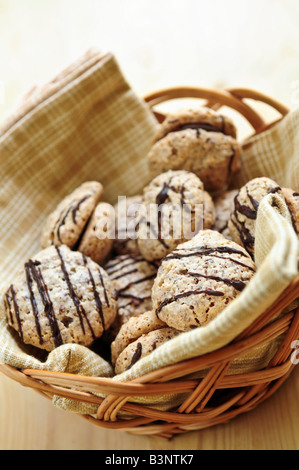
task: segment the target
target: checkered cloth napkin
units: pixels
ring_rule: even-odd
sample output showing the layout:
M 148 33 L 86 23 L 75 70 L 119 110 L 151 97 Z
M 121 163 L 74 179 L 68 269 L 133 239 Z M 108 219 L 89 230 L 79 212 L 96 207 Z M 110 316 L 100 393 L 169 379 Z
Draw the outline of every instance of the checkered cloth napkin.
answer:
M 86 180 L 100 180 L 105 188 L 104 200 L 114 203 L 119 195 L 129 196 L 140 192 L 149 179 L 146 159 L 158 122 L 144 101 L 137 96 L 124 78 L 113 54 L 89 51 L 46 86 L 33 89 L 15 113 L 9 117 L 0 130 L 0 166 L 1 170 L 0 211 L 1 218 L 0 231 L 0 289 L 4 290 L 13 280 L 15 274 L 28 258 L 38 253 L 41 228 L 46 218 L 63 197 Z M 255 255 L 258 271 L 246 289 L 218 317 L 205 327 L 178 336 L 135 364 L 129 371 L 112 378 L 117 381 L 127 381 L 164 366 L 210 352 L 228 344 L 269 307 L 298 274 L 298 240 L 292 228 L 289 213 L 284 202 L 278 195 L 272 194 L 263 199 L 258 212 Z M 270 176 L 282 186 L 299 191 L 299 111 L 293 111 L 273 128 L 250 139 L 243 146 L 243 165 L 237 181 L 239 186 L 256 176 Z M 113 371 L 110 365 L 90 349 L 76 345 L 63 345 L 44 357 L 36 355 L 36 351 L 21 344 L 18 337 L 7 325 L 5 318 L 0 319 L 0 362 L 19 368 L 33 368 L 102 377 L 113 377 Z M 236 360 L 231 369 L 234 373 L 256 370 L 266 366 L 275 353 L 277 342 L 271 342 Z M 96 411 L 82 404 L 56 397 L 54 401 L 55 405 L 67 410 L 83 413 Z M 146 402 L 158 407 L 169 408 L 177 401 L 175 396 L 156 398 L 155 402 Z M 148 399 L 135 397 L 134 401 L 145 401 Z

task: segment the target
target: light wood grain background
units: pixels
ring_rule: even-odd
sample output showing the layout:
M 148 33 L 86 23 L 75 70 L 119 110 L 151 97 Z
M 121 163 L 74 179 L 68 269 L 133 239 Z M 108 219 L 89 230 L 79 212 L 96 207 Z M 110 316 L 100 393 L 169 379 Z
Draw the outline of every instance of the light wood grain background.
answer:
M 92 46 L 115 53 L 126 78 L 140 97 L 160 88 L 181 85 L 190 85 L 212 87 L 251 87 L 275 97 L 292 108 L 299 106 L 299 0 L 215 0 L 211 3 L 204 0 L 134 0 L 42 0 L 0 0 L 0 123 L 21 98 L 32 86 L 46 81 Z M 231 450 L 238 449 L 299 450 L 299 372 L 296 368 L 288 381 L 274 396 L 253 411 L 237 418 L 229 424 L 180 436 L 169 442 L 98 428 L 79 417 L 54 408 L 51 403 L 33 391 L 23 387 L 0 375 L 0 450 L 121 450 L 150 449 L 197 450 Z
M 31 389 L 27 389 L 3 376 L 0 377 L 0 450 L 7 450 L 299 450 L 299 371 L 296 367 L 288 381 L 274 395 L 254 410 L 238 417 L 229 423 L 197 432 L 190 433 L 175 437 L 171 442 L 149 437 L 134 436 L 121 431 L 115 431 L 99 428 L 80 417 L 54 408 L 50 402 Z

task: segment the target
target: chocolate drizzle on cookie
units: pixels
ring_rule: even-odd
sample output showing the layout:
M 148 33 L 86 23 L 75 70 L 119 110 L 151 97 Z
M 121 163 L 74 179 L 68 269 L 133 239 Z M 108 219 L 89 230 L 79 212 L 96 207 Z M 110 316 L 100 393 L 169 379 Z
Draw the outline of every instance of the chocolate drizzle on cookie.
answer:
M 294 215 L 289 205 L 286 200 L 287 205 L 291 220 L 292 226 L 296 234 L 298 235 L 298 231 L 296 225 L 296 221 L 294 217 Z
M 89 345 L 97 336 L 105 331 L 105 316 L 106 312 L 105 307 L 109 307 L 109 298 L 112 303 L 113 311 L 108 313 L 108 321 L 116 312 L 116 300 L 108 285 L 106 290 L 104 271 L 82 253 L 75 254 L 65 246 L 61 247 L 50 247 L 34 259 L 29 259 L 24 265 L 24 269 L 15 282 L 15 286 L 11 285 L 4 297 L 4 304 L 9 324 L 18 332 L 23 342 L 50 351 L 68 342 Z M 95 315 L 98 311 L 99 319 Z
M 291 220 L 292 225 L 294 230 L 297 235 L 299 235 L 297 228 L 295 219 L 293 214 L 291 210 L 289 209 Z
M 85 255 L 83 254 L 82 256 L 84 264 L 88 272 L 91 285 L 92 285 L 93 293 L 97 309 L 98 312 L 100 317 L 103 329 L 105 332 L 105 322 L 103 310 L 102 302 L 97 289 L 93 275 L 89 267 L 88 266 L 88 261 Z M 104 287 L 104 292 L 106 291 Z
M 118 278 L 111 276 L 114 274 L 119 272 L 125 268 L 129 267 L 130 266 L 138 265 L 140 263 L 146 263 L 153 267 L 154 269 L 158 269 L 158 265 L 153 261 L 146 260 L 141 256 L 136 256 L 132 254 L 128 254 L 130 255 L 121 255 L 117 256 L 114 260 L 109 261 L 109 262 L 105 267 L 105 268 L 111 279 L 112 280 L 114 280 Z M 123 275 L 128 275 L 129 273 L 124 271 Z
M 206 246 L 198 246 L 200 247 L 185 248 L 179 248 L 179 250 L 175 250 L 163 260 L 163 262 L 177 259 L 186 258 L 197 256 L 204 256 L 215 257 L 221 259 L 229 260 L 234 263 L 244 267 L 252 271 L 255 271 L 255 269 L 240 261 L 234 258 L 221 256 L 217 255 L 217 253 L 238 254 L 246 258 L 249 258 L 249 255 L 245 254 L 244 252 L 234 248 L 230 247 L 216 247 L 210 248 Z M 187 253 L 178 253 L 178 251 L 190 251 Z
M 139 342 L 137 345 L 136 351 L 135 352 L 133 356 L 130 364 L 127 369 L 128 370 L 133 367 L 141 357 L 142 353 L 142 344 Z
M 281 191 L 281 187 L 277 186 L 273 188 L 269 191 L 269 194 L 274 194 L 280 191 Z
M 235 207 L 234 212 L 236 217 L 236 212 L 240 212 L 239 213 L 244 215 L 248 218 L 254 220 L 257 218 L 257 209 L 259 205 L 257 201 L 254 200 L 247 190 L 248 196 L 251 201 L 253 205 L 254 209 L 252 209 L 246 205 L 242 205 L 239 201 L 237 195 L 234 200 Z
M 242 292 L 251 278 L 249 271 L 255 272 L 252 262 L 248 253 L 241 249 L 236 248 L 232 246 L 217 246 L 213 247 L 204 245 L 189 247 L 179 247 L 162 261 L 162 266 L 171 260 L 184 260 L 175 267 L 175 271 L 182 281 L 182 285 L 184 284 L 183 280 L 185 276 L 196 278 L 191 285 L 195 287 L 190 290 L 190 280 L 187 282 L 189 290 L 164 300 L 160 303 L 156 309 L 156 314 L 158 318 L 161 311 L 168 305 L 191 296 L 196 296 L 200 295 L 221 297 L 226 296 L 223 284 L 230 286 L 238 292 Z M 211 262 L 213 258 L 230 261 L 223 267 L 229 272 L 231 272 L 230 265 L 236 264 L 241 266 L 246 269 L 248 276 L 236 279 L 222 275 L 217 275 L 218 271 L 223 269 L 221 263 L 215 271 L 216 265 Z M 188 268 L 189 263 L 185 262 L 184 259 L 194 257 L 207 257 L 207 260 L 203 260 L 196 269 Z M 200 285 L 199 280 L 202 279 L 216 281 L 207 288 L 206 284 Z M 234 298 L 237 294 L 230 291 L 229 298 Z M 233 256 L 221 256 L 224 254 L 234 255 L 240 257 L 237 259 Z M 192 311 L 194 307 L 192 303 L 187 303 Z M 200 322 L 195 316 L 194 321 Z M 189 266 L 195 266 L 192 261 Z M 215 302 L 211 300 L 211 306 Z M 250 266 L 245 262 L 250 262 Z M 234 273 L 235 269 L 231 271 Z
M 222 282 L 233 287 L 234 288 L 239 291 L 242 291 L 246 287 L 246 283 L 242 281 L 238 280 L 234 280 L 220 277 L 221 276 L 206 275 L 199 273 L 187 272 L 186 274 L 193 277 L 198 278 L 203 278 L 217 281 L 218 282 Z
M 33 291 L 33 280 L 36 284 L 44 307 L 44 312 L 49 322 L 54 341 L 55 347 L 61 346 L 63 342 L 52 302 L 49 295 L 48 289 L 43 277 L 40 267 L 41 262 L 29 260 L 25 265 L 26 276 L 28 288 L 30 294 L 30 298 L 34 316 L 35 320 L 36 328 L 39 338 L 41 346 L 44 343 L 42 335 L 41 327 L 39 321 L 40 312 L 37 306 L 35 297 Z
M 85 311 L 75 291 L 69 276 L 69 274 L 66 268 L 65 262 L 63 256 L 59 247 L 55 247 L 56 250 L 61 262 L 61 268 L 64 275 L 65 281 L 68 287 L 69 293 L 74 305 L 77 312 L 79 318 L 82 331 L 85 336 L 84 318 L 85 319 L 92 335 L 93 339 L 96 339 L 96 336 Z
M 222 124 L 221 128 L 218 127 L 206 122 L 193 122 L 182 124 L 178 121 L 180 120 L 173 121 L 170 123 L 175 124 L 176 122 L 179 123 L 175 126 L 165 134 L 161 136 L 158 140 L 160 140 L 170 133 L 180 132 L 181 131 L 190 129 L 192 130 L 196 130 L 198 134 L 196 135 L 200 135 L 200 130 L 205 130 L 203 131 L 209 132 L 220 133 L 225 134 L 225 122 L 223 116 L 222 118 Z
M 44 343 L 40 321 L 39 319 L 41 314 L 39 310 L 37 300 L 34 291 L 34 284 L 36 284 L 44 309 L 44 313 L 47 317 L 52 334 L 55 347 L 62 345 L 63 343 L 60 331 L 53 306 L 48 289 L 43 277 L 39 262 L 30 260 L 25 265 L 26 280 L 33 314 L 35 321 L 35 325 L 39 340 L 40 345 L 43 345 Z M 24 341 L 19 307 L 17 303 L 16 294 L 13 286 L 10 287 L 6 294 L 6 299 L 9 310 L 10 320 L 12 325 L 14 324 L 12 312 L 12 305 L 13 303 L 15 316 L 17 321 L 18 329 L 22 341 Z M 11 304 L 11 298 L 13 302 Z
M 117 292 L 117 297 L 118 299 L 122 298 L 126 299 L 130 299 L 133 301 L 126 305 L 126 307 L 130 305 L 134 305 L 135 307 L 139 305 L 146 300 L 152 299 L 151 298 L 151 296 L 140 297 L 129 293 Z M 125 307 L 123 307 L 123 306 L 119 306 L 119 310 Z
M 233 215 L 231 219 L 232 224 L 234 225 L 238 232 L 241 240 L 244 247 L 249 253 L 252 258 L 254 257 L 254 247 L 255 239 L 254 235 L 246 226 L 246 219 L 244 221 L 240 220 L 239 214 L 243 215 L 246 218 L 255 221 L 257 219 L 257 215 L 259 207 L 259 202 L 254 199 L 247 186 L 246 187 L 247 196 L 252 206 L 252 208 L 245 204 L 241 204 L 238 197 L 239 197 L 240 192 L 235 196 L 234 201 L 234 206 Z M 270 187 L 266 194 L 273 194 L 277 193 L 282 190 L 280 186 Z
M 110 307 L 109 299 L 108 296 L 106 286 L 105 287 L 103 276 L 100 268 L 98 269 L 99 275 L 99 276 L 103 290 L 104 294 L 105 300 L 107 307 Z
M 106 269 L 110 277 L 115 273 L 119 272 L 120 267 L 118 267 L 122 264 L 121 269 L 122 269 L 129 266 L 134 265 L 139 262 L 143 262 L 145 258 L 139 257 L 134 257 L 133 255 L 129 255 L 125 256 L 123 255 L 110 262 L 109 263 L 106 267 Z
M 9 290 L 5 293 L 5 297 L 8 310 L 9 314 L 9 318 L 12 325 L 14 324 L 14 320 L 12 311 L 12 307 L 10 299 L 11 288 L 12 290 L 13 286 L 10 286 Z
M 157 265 L 153 262 L 148 261 L 141 257 L 130 255 L 127 256 L 123 255 L 109 262 L 106 266 L 106 270 L 109 275 L 111 280 L 114 284 L 116 291 L 116 296 L 118 300 L 118 312 L 130 311 L 130 307 L 135 308 L 141 305 L 143 302 L 151 300 L 151 287 L 156 276 L 157 270 Z M 137 285 L 145 283 L 142 296 L 136 294 L 133 287 Z M 144 267 L 149 268 L 150 270 L 148 275 L 143 275 Z M 123 283 L 124 278 L 128 278 L 128 282 Z
M 34 263 L 30 260 L 29 262 L 25 264 L 25 268 L 26 274 L 27 284 L 30 296 L 30 299 L 34 316 L 35 320 L 36 329 L 38 334 L 40 343 L 41 345 L 43 344 L 43 340 L 42 336 L 41 329 L 38 318 L 39 316 L 39 310 L 38 310 L 35 298 L 33 291 L 33 281 L 32 277 L 31 268 L 35 269 L 34 268 Z
M 72 217 L 74 224 L 77 224 L 77 213 L 79 210 L 82 204 L 92 196 L 88 195 L 81 199 L 72 209 Z
M 159 193 L 156 198 L 156 203 L 158 207 L 157 218 L 157 223 L 158 229 L 157 234 L 157 238 L 159 241 L 164 247 L 164 248 L 168 249 L 169 247 L 163 239 L 162 236 L 162 217 L 163 215 L 161 206 L 164 204 L 168 197 L 168 195 L 170 188 L 171 179 L 168 183 L 164 183 L 162 190 Z
M 159 307 L 156 310 L 156 314 L 159 319 L 159 314 L 164 307 L 178 300 L 189 297 L 195 295 L 205 294 L 211 296 L 224 296 L 224 293 L 220 291 L 216 291 L 211 289 L 196 289 L 198 290 L 193 290 L 182 293 L 175 296 L 171 298 L 167 299 L 160 303 Z
M 253 199 L 249 193 L 246 187 L 247 194 L 253 206 L 253 209 L 245 205 L 240 204 L 238 198 L 239 192 L 234 199 L 234 210 L 233 212 L 234 218 L 231 219 L 233 224 L 238 231 L 243 245 L 246 250 L 253 256 L 252 251 L 253 253 L 255 239 L 254 237 L 246 226 L 245 221 L 241 221 L 239 217 L 239 213 L 252 220 L 256 220 L 257 216 L 257 212 L 259 205 L 259 203 Z
M 77 224 L 77 214 L 80 208 L 84 202 L 88 200 L 91 196 L 92 195 L 88 195 L 78 201 L 73 202 L 66 210 L 63 210 L 58 219 L 55 227 L 53 231 L 53 236 L 52 245 L 54 245 L 54 237 L 56 233 L 56 235 L 60 243 L 63 244 L 63 241 L 61 235 L 61 230 L 62 228 L 65 224 L 70 213 L 72 216 L 72 220 L 75 225 Z
M 182 186 L 177 187 L 171 184 L 174 177 L 171 177 L 169 181 L 164 183 L 163 187 L 156 197 L 156 202 L 158 209 L 157 218 L 158 222 L 157 226 L 158 226 L 157 234 L 155 234 L 152 226 L 148 222 L 148 225 L 156 236 L 160 243 L 168 250 L 170 248 L 162 237 L 162 228 L 163 206 L 169 197 L 169 191 L 180 194 L 180 204 L 183 209 L 191 213 L 194 213 L 194 210 L 192 209 L 192 205 L 187 203 L 185 199 L 185 195 L 186 189 L 185 185 L 188 180 L 185 181 L 185 184 L 182 184 Z
M 170 189 L 170 185 L 171 181 L 170 179 L 169 183 L 164 183 L 162 190 L 159 192 L 156 198 L 156 204 L 159 206 L 163 204 L 164 204 L 168 197 L 168 193 Z
M 147 281 L 155 279 L 156 275 L 156 273 L 150 275 L 149 276 L 143 277 L 128 283 L 125 287 L 122 288 L 117 291 L 118 296 L 129 289 L 131 287 L 135 285 L 140 284 Z
M 251 233 L 246 227 L 244 222 L 240 221 L 239 217 L 238 216 L 236 212 L 235 215 L 236 221 L 232 219 L 232 222 L 238 231 L 243 245 L 248 252 L 253 256 L 252 252 L 254 248 L 254 244 L 255 240 L 254 236 Z
M 208 123 L 202 123 L 189 123 L 181 125 L 177 130 L 193 129 L 198 130 L 203 130 L 207 132 L 225 133 L 223 127 L 221 130 L 220 128 Z
M 136 268 L 118 275 L 114 277 L 111 277 L 112 282 L 113 281 L 118 280 L 129 275 L 134 274 L 138 272 L 138 269 Z
M 6 294 L 6 298 L 8 306 L 9 306 L 9 310 L 11 318 L 12 318 L 12 312 L 10 298 L 12 299 L 12 303 L 14 308 L 14 312 L 16 319 L 20 336 L 23 342 L 24 339 L 23 335 L 22 326 L 20 318 L 20 312 L 16 297 L 16 293 L 13 285 L 11 285 Z M 12 321 L 12 324 L 14 324 L 14 321 Z

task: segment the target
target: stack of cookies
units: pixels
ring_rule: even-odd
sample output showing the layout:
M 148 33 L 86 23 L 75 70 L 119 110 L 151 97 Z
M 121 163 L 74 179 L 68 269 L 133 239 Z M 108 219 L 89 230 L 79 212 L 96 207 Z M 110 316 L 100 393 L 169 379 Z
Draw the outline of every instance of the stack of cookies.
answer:
M 100 182 L 88 181 L 66 196 L 48 218 L 42 230 L 39 253 L 27 261 L 5 293 L 1 305 L 10 326 L 17 331 L 22 342 L 50 352 L 63 344 L 76 343 L 90 348 L 97 339 L 108 350 L 116 374 L 122 373 L 166 342 L 184 332 L 207 325 L 241 294 L 255 274 L 255 225 L 260 202 L 268 194 L 279 194 L 286 202 L 294 230 L 299 234 L 299 193 L 289 188 L 281 188 L 278 183 L 267 177 L 255 178 L 239 189 L 233 189 L 234 176 L 241 166 L 241 147 L 237 139 L 237 132 L 232 120 L 211 109 L 201 108 L 168 115 L 160 126 L 147 159 L 151 177 L 143 192 L 132 198 L 121 197 L 116 205 L 112 206 L 102 199 L 104 188 Z

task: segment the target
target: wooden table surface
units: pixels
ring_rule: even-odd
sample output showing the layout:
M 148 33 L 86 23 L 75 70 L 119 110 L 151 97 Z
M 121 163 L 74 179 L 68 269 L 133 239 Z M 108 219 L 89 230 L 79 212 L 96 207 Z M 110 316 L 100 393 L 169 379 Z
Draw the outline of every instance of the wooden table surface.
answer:
M 105 430 L 90 423 L 78 416 L 55 408 L 48 399 L 44 398 L 31 389 L 26 388 L 0 374 L 0 450 L 181 450 L 299 450 L 299 369 L 295 368 L 292 374 L 281 388 L 270 398 L 254 410 L 238 417 L 230 423 L 176 437 L 171 441 L 166 441 L 150 437 L 136 436 L 120 431 Z

